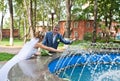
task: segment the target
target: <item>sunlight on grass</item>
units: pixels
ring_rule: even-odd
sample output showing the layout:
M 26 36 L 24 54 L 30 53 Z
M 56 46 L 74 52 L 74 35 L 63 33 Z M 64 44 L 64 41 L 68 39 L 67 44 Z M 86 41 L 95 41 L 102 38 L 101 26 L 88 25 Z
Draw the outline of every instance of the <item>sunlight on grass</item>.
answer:
M 0 45 L 7 46 L 9 46 L 9 39 L 7 37 L 5 40 L 4 38 L 1 42 L 0 40 Z M 23 45 L 23 40 L 15 39 L 14 40 L 14 44 L 15 46 L 19 46 Z
M 15 54 L 5 53 L 0 53 L 0 61 L 7 61 L 11 59 L 14 55 Z

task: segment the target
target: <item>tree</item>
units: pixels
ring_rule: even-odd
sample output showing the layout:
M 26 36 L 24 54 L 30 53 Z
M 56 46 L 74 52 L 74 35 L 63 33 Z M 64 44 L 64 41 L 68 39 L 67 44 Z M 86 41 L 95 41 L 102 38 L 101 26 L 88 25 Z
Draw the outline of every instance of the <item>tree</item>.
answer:
M 66 0 L 66 31 L 65 36 L 66 38 L 70 38 L 70 32 L 71 20 L 71 11 L 72 1 L 70 0 Z
M 0 29 L 0 42 L 2 39 L 2 33 L 3 25 L 4 13 L 2 12 L 1 24 Z
M 94 0 L 94 22 L 93 35 L 93 43 L 97 42 L 96 41 L 96 35 L 97 23 L 97 0 Z
M 4 0 L 1 0 L 0 3 L 0 10 L 2 13 L 1 21 L 0 32 L 0 42 L 2 39 L 2 35 L 3 23 L 4 18 L 6 10 L 6 5 L 4 4 Z
M 10 17 L 10 41 L 9 41 L 11 46 L 13 46 L 13 42 L 14 44 L 13 39 L 14 38 L 13 35 L 14 30 L 13 17 L 13 9 L 12 0 L 8 0 L 9 7 Z
M 33 15 L 33 23 L 34 31 L 35 33 L 36 25 L 36 18 L 37 6 L 37 0 L 35 0 L 33 1 L 34 5 L 34 6 L 33 10 L 34 8 Z

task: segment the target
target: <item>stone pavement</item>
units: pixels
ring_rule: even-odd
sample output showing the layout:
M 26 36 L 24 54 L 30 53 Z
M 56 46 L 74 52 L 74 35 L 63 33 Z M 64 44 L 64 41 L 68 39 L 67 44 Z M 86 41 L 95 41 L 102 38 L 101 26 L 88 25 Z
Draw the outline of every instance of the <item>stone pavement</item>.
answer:
M 49 57 L 51 56 L 37 56 L 36 58 L 28 60 L 24 60 L 15 65 L 11 70 L 9 74 L 9 80 L 12 81 L 65 81 L 61 79 L 54 75 L 49 72 L 48 67 L 48 63 L 55 58 L 56 58 L 56 56 L 57 54 L 54 56 Z
M 52 56 L 37 56 L 28 60 L 24 60 L 15 65 L 10 71 L 8 77 L 10 81 L 66 81 L 62 79 L 61 79 L 54 75 L 50 73 L 48 69 L 48 65 L 50 62 L 52 60 L 59 56 L 61 54 L 55 54 Z M 22 47 L 8 47 L 0 46 L 0 52 L 6 52 L 14 54 L 17 54 L 21 48 Z M 6 63 L 4 62 L 0 62 L 0 68 Z
M 22 47 L 20 46 L 0 46 L 0 52 L 4 52 L 13 54 L 17 54 Z

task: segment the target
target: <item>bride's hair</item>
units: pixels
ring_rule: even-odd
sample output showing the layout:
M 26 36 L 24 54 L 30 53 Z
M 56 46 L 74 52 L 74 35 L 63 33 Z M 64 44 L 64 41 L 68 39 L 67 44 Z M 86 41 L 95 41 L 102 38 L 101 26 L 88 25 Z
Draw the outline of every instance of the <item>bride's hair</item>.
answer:
M 39 31 L 35 33 L 35 38 L 39 38 L 40 40 L 41 41 L 44 37 L 44 32 L 40 31 Z

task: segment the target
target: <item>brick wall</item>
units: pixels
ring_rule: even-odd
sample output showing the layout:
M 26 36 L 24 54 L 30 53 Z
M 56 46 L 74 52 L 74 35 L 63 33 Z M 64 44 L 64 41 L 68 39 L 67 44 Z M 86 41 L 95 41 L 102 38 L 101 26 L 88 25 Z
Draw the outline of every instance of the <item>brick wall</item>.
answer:
M 5 38 L 9 38 L 10 36 L 10 29 L 2 29 L 2 37 Z M 14 29 L 13 37 L 14 36 L 15 37 L 19 37 L 19 30 L 18 29 Z

